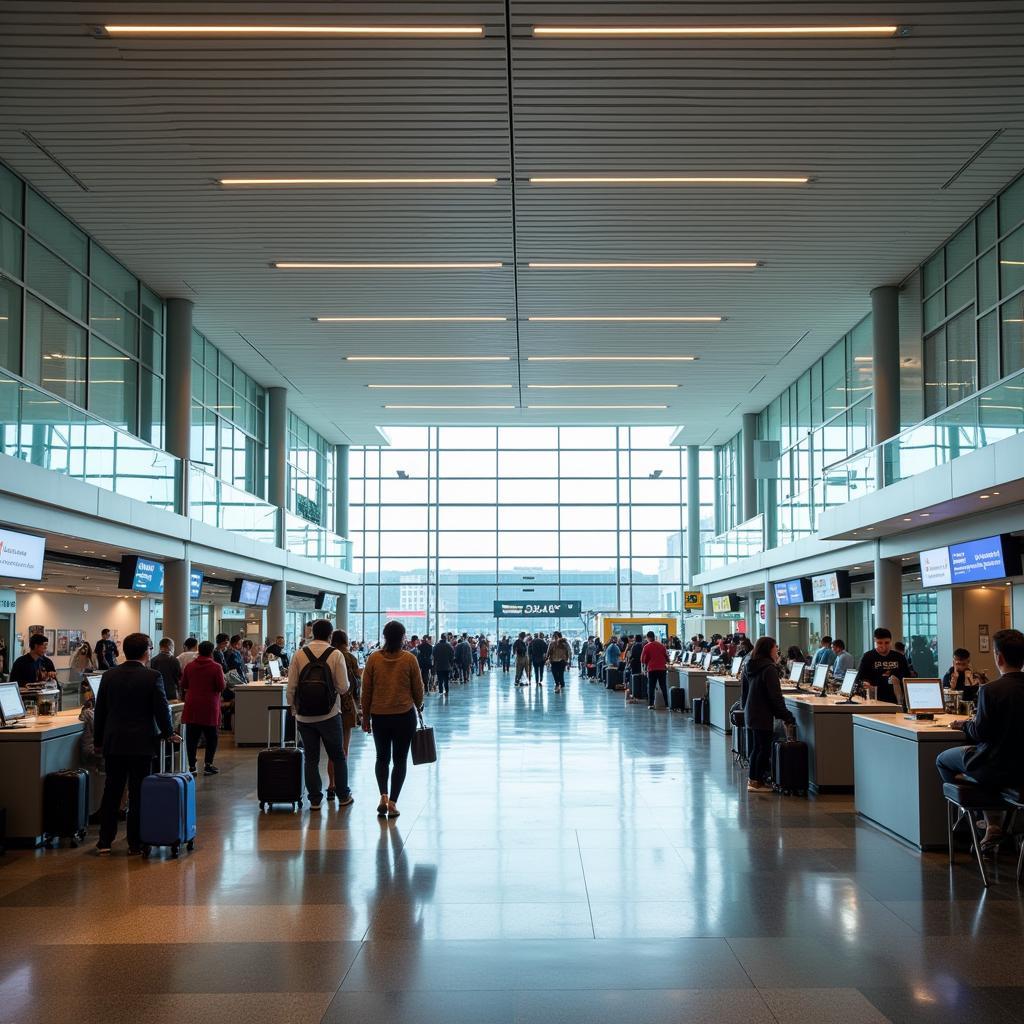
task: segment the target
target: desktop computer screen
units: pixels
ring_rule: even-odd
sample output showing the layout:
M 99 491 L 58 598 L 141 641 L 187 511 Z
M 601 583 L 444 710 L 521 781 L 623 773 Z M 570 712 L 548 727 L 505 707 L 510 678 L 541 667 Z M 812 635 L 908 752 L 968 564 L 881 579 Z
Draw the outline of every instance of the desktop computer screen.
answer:
M 789 678 L 791 682 L 798 684 L 801 682 L 805 668 L 804 663 L 796 662 L 790 668 Z
M 857 683 L 858 673 L 856 669 L 851 669 L 846 672 L 839 691 L 841 695 L 848 698 L 852 696 L 855 691 Z
M 20 693 L 18 683 L 2 683 L 0 687 L 0 717 L 4 724 L 12 722 L 25 716 L 25 708 Z
M 943 713 L 945 709 L 942 691 L 941 680 L 937 679 L 907 679 L 903 682 L 906 698 L 906 709 L 909 713 L 918 714 L 927 714 Z
M 827 684 L 829 670 L 829 666 L 822 664 L 815 666 L 813 680 L 812 684 L 813 688 L 824 692 Z
M 280 661 L 276 660 L 268 660 L 267 665 L 270 677 L 273 680 L 277 680 L 281 678 L 281 668 Z
M 732 658 L 731 669 L 731 675 L 737 678 L 741 669 L 743 660 L 742 656 Z

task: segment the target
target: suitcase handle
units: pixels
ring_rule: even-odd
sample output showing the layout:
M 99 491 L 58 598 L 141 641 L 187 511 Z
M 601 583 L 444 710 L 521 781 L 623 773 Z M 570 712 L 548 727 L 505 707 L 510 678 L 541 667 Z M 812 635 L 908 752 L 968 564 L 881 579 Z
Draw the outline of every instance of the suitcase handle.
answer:
M 291 711 L 290 705 L 284 704 L 280 705 L 272 705 L 267 707 L 268 717 L 268 738 L 267 749 L 273 748 L 272 737 L 271 735 L 274 721 L 273 713 L 283 711 L 287 712 Z M 284 731 L 282 728 L 282 746 L 287 746 L 284 737 Z M 296 739 L 296 747 L 299 746 Z
M 173 743 L 170 738 L 165 738 L 161 740 L 160 763 L 162 768 L 167 750 L 170 747 L 170 768 L 173 773 L 174 770 L 174 749 L 177 748 L 179 756 L 179 772 L 183 774 L 186 772 L 185 755 L 185 747 L 184 736 L 177 743 Z

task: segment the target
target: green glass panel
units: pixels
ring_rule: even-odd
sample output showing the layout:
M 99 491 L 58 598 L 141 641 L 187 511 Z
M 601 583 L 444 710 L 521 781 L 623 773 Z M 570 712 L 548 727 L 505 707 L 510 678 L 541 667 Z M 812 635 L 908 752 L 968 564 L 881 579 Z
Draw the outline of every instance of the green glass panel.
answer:
M 985 387 L 997 381 L 1000 377 L 998 313 L 994 311 L 978 320 L 977 325 L 978 337 L 978 367 L 979 387 Z
M 137 317 L 112 299 L 104 292 L 93 286 L 90 295 L 91 304 L 89 318 L 90 329 L 102 334 L 110 341 L 115 343 L 131 354 L 137 356 L 139 325 Z
M 142 322 L 140 326 L 140 357 L 147 366 L 159 373 L 164 372 L 164 344 L 163 337 L 149 324 Z
M 159 446 L 163 444 L 164 437 L 163 420 L 163 379 L 145 369 L 140 369 L 139 435 L 149 443 Z
M 20 223 L 23 222 L 23 186 L 21 180 L 8 169 L 0 164 L 0 211 L 4 212 Z
M 26 308 L 24 376 L 77 406 L 85 406 L 86 334 L 84 330 L 33 297 L 27 297 Z
M 1024 287 L 1024 225 L 1015 231 L 1000 244 L 999 251 L 1000 289 L 1002 297 L 1008 297 Z
M 923 293 L 927 296 L 942 286 L 945 280 L 944 257 L 944 250 L 941 249 L 924 264 L 922 276 L 923 280 Z
M 92 242 L 91 251 L 90 276 L 92 283 L 98 285 L 129 310 L 137 313 L 139 298 L 139 283 L 132 274 L 98 245 Z
M 51 249 L 72 265 L 83 272 L 87 271 L 88 247 L 88 237 L 34 191 L 28 189 L 27 226 L 31 235 L 40 239 Z
M 993 202 L 983 209 L 976 218 L 978 253 L 983 252 L 995 243 L 997 236 L 997 214 L 996 203 Z
M 133 433 L 137 431 L 137 364 L 118 350 L 93 335 L 90 341 L 89 364 L 89 410 L 109 422 Z
M 39 292 L 60 308 L 80 320 L 85 319 L 86 293 L 86 279 L 71 268 L 47 249 L 30 238 L 28 242 L 26 280 L 30 287 Z
M 21 320 L 22 288 L 10 281 L 0 277 L 0 366 L 16 373 L 20 372 Z
M 203 336 L 193 329 L 191 335 L 191 340 L 192 358 L 199 366 L 204 366 L 204 341 Z
M 940 330 L 924 339 L 924 404 L 926 417 L 941 411 L 946 405 L 946 355 L 945 330 Z
M 965 268 L 974 259 L 975 253 L 974 221 L 972 221 L 958 232 L 946 245 L 946 272 L 947 278 L 951 278 Z
M 946 302 L 947 316 L 961 309 L 966 305 L 973 302 L 975 297 L 975 278 L 973 267 L 968 267 L 950 281 L 946 289 Z
M 142 322 L 150 326 L 156 333 L 164 334 L 164 304 L 162 299 L 144 285 L 140 285 L 140 310 Z M 193 355 L 195 343 L 195 332 L 193 332 Z
M 195 403 L 202 403 L 203 399 L 203 388 L 204 372 L 200 364 L 193 360 L 192 364 L 191 385 L 191 391 L 192 397 Z
M 0 216 L 0 268 L 15 277 L 22 279 L 23 232 L 16 224 L 4 217 Z
M 1002 376 L 1024 369 L 1024 294 L 1008 301 L 1000 309 L 1001 324 Z
M 999 229 L 1000 235 L 1004 235 L 1018 225 L 1024 218 L 1024 175 L 1022 175 L 1002 193 L 998 200 L 999 208 Z
M 978 310 L 984 310 L 990 308 L 998 302 L 999 294 L 999 266 L 996 249 L 992 248 L 981 256 L 977 263 L 977 280 Z
M 928 331 L 933 329 L 945 319 L 946 311 L 944 289 L 925 301 L 923 310 L 924 322 L 924 330 Z
M 972 308 L 953 318 L 946 326 L 947 403 L 951 405 L 977 390 L 977 362 L 974 312 Z

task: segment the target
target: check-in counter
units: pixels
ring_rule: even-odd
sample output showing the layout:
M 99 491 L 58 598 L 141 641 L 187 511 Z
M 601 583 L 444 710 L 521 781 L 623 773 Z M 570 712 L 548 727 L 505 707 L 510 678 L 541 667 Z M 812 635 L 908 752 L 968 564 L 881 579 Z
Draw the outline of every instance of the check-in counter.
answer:
M 701 667 L 680 665 L 671 667 L 678 672 L 678 682 L 674 684 L 670 680 L 668 686 L 678 685 L 684 688 L 685 692 L 687 710 L 691 709 L 693 699 L 698 698 L 706 699 L 708 695 L 707 672 Z
M 266 746 L 268 738 L 268 723 L 271 731 L 271 740 L 275 745 L 283 742 L 287 712 L 279 711 L 273 712 L 273 723 L 269 722 L 270 714 L 269 707 L 285 705 L 286 683 L 282 682 L 237 685 L 232 688 L 235 694 L 234 725 L 235 743 L 239 746 Z
M 43 834 L 43 786 L 46 775 L 52 772 L 82 767 L 80 753 L 83 724 L 79 719 L 80 709 L 75 708 L 46 717 L 40 717 L 23 728 L 0 730 L 0 805 L 7 808 L 7 839 L 17 842 L 36 842 Z M 90 812 L 99 807 L 103 776 L 97 771 L 90 768 Z M 176 729 L 180 729 L 180 721 L 183 704 L 173 701 L 170 706 Z
M 909 720 L 902 715 L 857 714 L 853 716 L 855 784 L 855 806 L 859 815 L 921 850 L 944 849 L 947 841 L 946 807 L 935 763 L 936 757 L 946 749 L 963 745 L 967 741 L 961 731 L 948 728 L 953 716 L 939 715 L 932 721 Z
M 730 716 L 730 711 L 734 704 L 740 700 L 741 684 L 739 679 L 731 676 L 707 676 L 708 707 L 709 711 L 709 725 L 727 734 L 731 733 L 732 727 Z
M 784 693 L 785 704 L 796 719 L 797 737 L 808 745 L 809 771 L 809 784 L 812 792 L 848 792 L 854 788 L 855 780 L 852 718 L 859 714 L 893 715 L 902 712 L 898 705 L 875 701 L 861 701 L 851 704 L 842 702 L 841 698 L 830 697 L 824 698 L 805 693 Z

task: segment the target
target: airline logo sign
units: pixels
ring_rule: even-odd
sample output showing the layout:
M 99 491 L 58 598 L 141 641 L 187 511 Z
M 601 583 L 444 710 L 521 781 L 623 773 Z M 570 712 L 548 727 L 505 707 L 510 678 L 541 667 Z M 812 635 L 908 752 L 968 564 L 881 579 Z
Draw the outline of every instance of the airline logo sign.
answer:
M 0 529 L 0 577 L 34 580 L 40 580 L 42 576 L 45 551 L 45 538 Z
M 704 597 L 703 592 L 697 591 L 684 591 L 684 609 L 690 611 L 701 611 L 704 607 Z
M 581 613 L 581 601 L 519 602 L 510 602 L 494 601 L 494 614 L 495 618 L 520 617 L 578 617 Z

